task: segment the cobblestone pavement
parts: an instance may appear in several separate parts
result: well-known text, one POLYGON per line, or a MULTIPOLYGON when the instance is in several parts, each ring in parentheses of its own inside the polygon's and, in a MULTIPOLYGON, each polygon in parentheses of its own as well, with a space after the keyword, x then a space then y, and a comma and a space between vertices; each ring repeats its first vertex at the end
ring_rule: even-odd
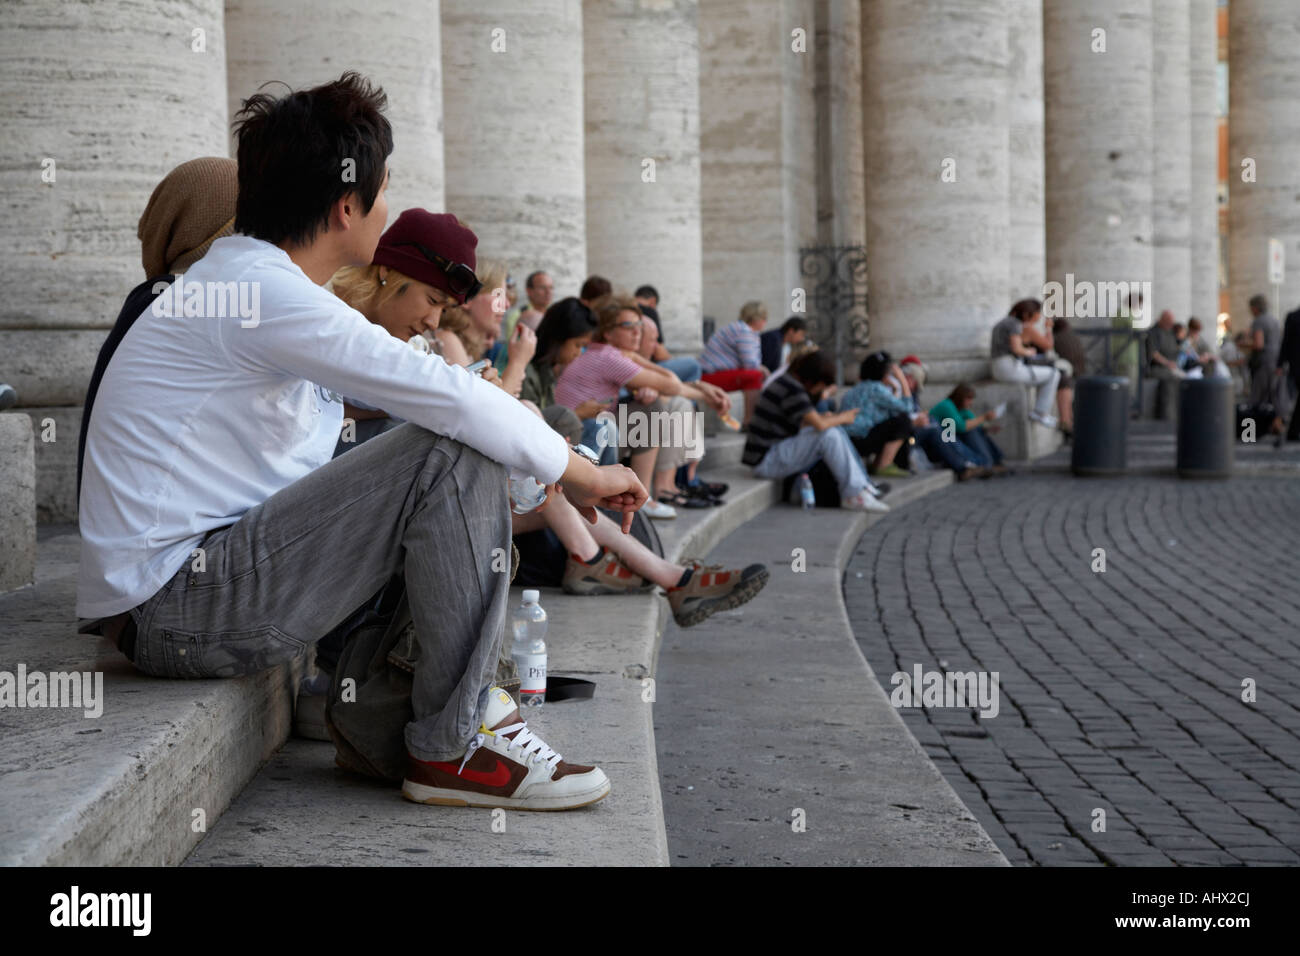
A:
POLYGON ((973 708, 903 708, 906 723, 1011 862, 1043 865, 1300 864, 1300 477, 1239 477, 1227 482, 1194 482, 1158 475, 1086 480, 1046 471, 952 486, 884 519, 863 537, 844 576, 845 598, 857 640, 887 692, 895 671, 988 671, 1001 676, 998 715, 981 719, 973 708), (1093 571, 1097 548, 1105 550, 1105 572, 1093 571), (1256 701, 1244 702, 1246 680, 1255 682, 1256 701))

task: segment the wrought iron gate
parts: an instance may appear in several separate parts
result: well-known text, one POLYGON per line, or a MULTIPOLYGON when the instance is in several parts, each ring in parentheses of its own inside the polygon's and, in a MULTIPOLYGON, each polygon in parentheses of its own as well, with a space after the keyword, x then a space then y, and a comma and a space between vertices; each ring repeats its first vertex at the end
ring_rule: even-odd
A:
POLYGON ((869 332, 866 252, 862 245, 817 245, 800 248, 800 272, 805 282, 806 302, 806 317, 809 327, 809 336, 835 357, 838 384, 843 384, 845 367, 855 367, 861 354, 868 348, 869 332))

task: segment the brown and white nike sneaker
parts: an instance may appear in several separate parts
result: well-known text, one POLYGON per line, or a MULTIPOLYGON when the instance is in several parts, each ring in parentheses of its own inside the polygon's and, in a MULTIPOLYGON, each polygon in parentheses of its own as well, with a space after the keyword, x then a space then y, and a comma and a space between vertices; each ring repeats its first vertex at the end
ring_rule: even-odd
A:
POLYGON ((635 593, 653 586, 653 582, 649 582, 625 566, 616 554, 602 548, 598 560, 591 565, 572 553, 568 557, 561 585, 565 592, 577 595, 599 595, 635 593))
POLYGON ((499 687, 491 688, 482 724, 460 762, 424 762, 409 755, 402 793, 406 799, 423 804, 528 810, 567 810, 602 800, 610 791, 610 783, 600 768, 568 764, 527 727, 511 697, 499 687))
POLYGON ((685 585, 667 589, 667 597, 677 623, 680 627, 689 627, 699 623, 715 613, 741 606, 759 593, 768 581, 769 573, 765 566, 759 563, 752 564, 741 570, 724 570, 720 564, 706 565, 697 559, 691 559, 687 564, 692 574, 685 585))

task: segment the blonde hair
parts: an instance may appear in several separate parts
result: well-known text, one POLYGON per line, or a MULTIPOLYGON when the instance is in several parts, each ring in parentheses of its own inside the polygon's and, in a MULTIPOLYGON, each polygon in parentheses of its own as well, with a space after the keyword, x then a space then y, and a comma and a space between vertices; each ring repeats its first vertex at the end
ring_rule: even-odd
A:
POLYGON ((758 301, 749 301, 742 306, 739 316, 740 320, 750 324, 755 320, 760 317, 766 318, 768 313, 764 304, 758 301))
MULTIPOLYGON (((454 304, 444 309, 439 325, 439 331, 450 331, 459 338, 472 359, 478 360, 486 349, 483 335, 474 327, 467 309, 460 304, 454 304)), ((493 259, 480 259, 477 264, 475 274, 482 287, 479 295, 494 295, 497 289, 505 287, 508 270, 504 261, 493 259)))
MULTIPOLYGON (((348 305, 364 315, 373 323, 380 307, 406 291, 416 280, 389 266, 385 280, 381 283, 379 272, 381 266, 372 264, 367 266, 346 266, 337 271, 326 284, 326 288, 332 291, 348 305)), ((444 291, 434 288, 434 293, 445 301, 453 301, 444 291)))

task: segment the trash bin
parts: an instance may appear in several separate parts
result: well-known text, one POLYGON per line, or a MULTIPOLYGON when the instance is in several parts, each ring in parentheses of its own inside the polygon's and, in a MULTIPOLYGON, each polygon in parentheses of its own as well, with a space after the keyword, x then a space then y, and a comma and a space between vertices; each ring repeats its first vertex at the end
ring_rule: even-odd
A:
POLYGON ((1126 443, 1130 393, 1128 378, 1121 376, 1098 375, 1079 379, 1076 383, 1074 398, 1074 429, 1072 455, 1072 471, 1080 476, 1122 475, 1126 470, 1126 443))
POLYGON ((1211 378, 1207 379, 1185 379, 1180 384, 1178 400, 1176 469, 1180 477, 1223 479, 1231 477, 1234 455, 1236 413, 1233 384, 1230 379, 1211 378))

